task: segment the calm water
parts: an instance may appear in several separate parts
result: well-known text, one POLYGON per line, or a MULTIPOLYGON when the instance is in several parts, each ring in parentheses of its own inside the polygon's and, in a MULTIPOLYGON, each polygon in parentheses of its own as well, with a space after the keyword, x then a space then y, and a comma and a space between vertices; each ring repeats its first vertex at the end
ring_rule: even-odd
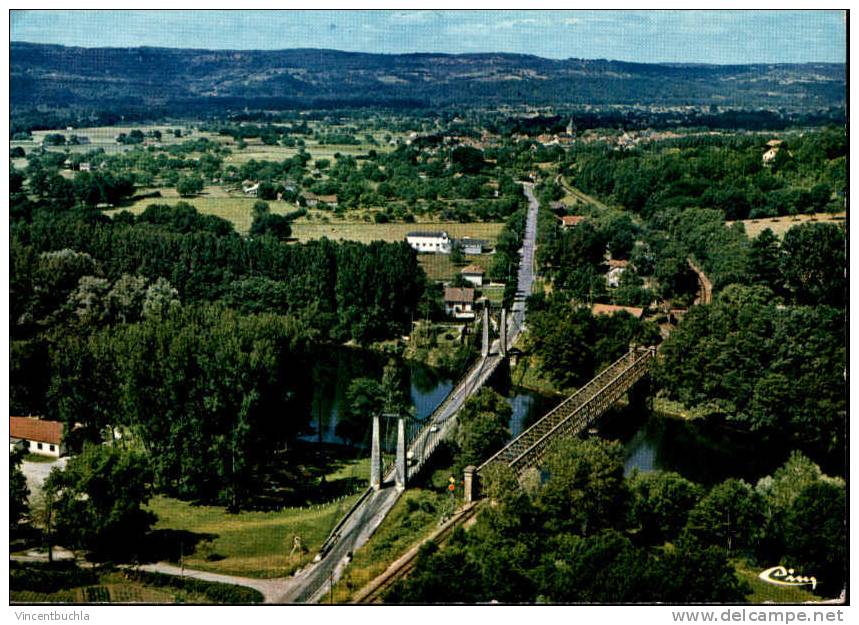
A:
MULTIPOLYGON (((783 446, 770 450, 743 433, 697 421, 689 422, 653 414, 644 404, 611 411, 597 423, 598 436, 620 440, 625 448, 625 472, 663 470, 674 471, 702 484, 712 484, 730 477, 739 477, 752 482, 770 473, 788 458, 783 446)), ((309 375, 303 407, 310 413, 304 440, 338 444, 346 444, 336 433, 337 423, 346 406, 345 393, 351 381, 359 377, 381 378, 388 356, 351 349, 332 349, 319 354, 307 365, 309 375)), ((558 399, 510 385, 509 371, 501 367, 489 385, 503 395, 513 410, 510 422, 511 433, 514 437, 558 404, 558 399)), ((409 390, 419 422, 426 419, 444 399, 453 387, 453 379, 429 367, 414 363, 402 363, 407 372, 409 390)), ((395 424, 382 423, 385 447, 393 447, 395 424)), ((369 444, 369 423, 368 429, 362 446, 369 444)))
MULTIPOLYGON (((338 349, 319 354, 310 365, 312 381, 312 396, 309 403, 310 421, 304 440, 338 444, 346 443, 336 433, 337 424, 346 407, 346 391, 353 380, 360 377, 367 377, 379 380, 389 357, 377 354, 347 349, 338 349)), ((450 377, 420 363, 402 362, 408 373, 409 390, 418 421, 422 421, 431 415, 452 389, 454 382, 450 377)), ((509 385, 507 377, 503 371, 490 380, 490 386, 504 395, 513 410, 510 422, 511 433, 515 436, 557 404, 558 400, 509 385)), ((391 438, 384 434, 388 428, 383 424, 383 438, 391 438)))

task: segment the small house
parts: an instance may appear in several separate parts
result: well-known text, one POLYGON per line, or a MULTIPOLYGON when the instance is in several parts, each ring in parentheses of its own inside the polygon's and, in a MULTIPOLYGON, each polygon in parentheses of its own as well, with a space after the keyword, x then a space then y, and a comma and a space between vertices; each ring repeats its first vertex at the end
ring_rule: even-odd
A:
POLYGON ((585 216, 573 215, 560 216, 561 226, 564 229, 569 229, 577 226, 588 219, 585 216))
POLYGON ((606 275, 606 279, 608 287, 616 288, 619 286, 620 278, 625 271, 628 265, 628 260, 612 259, 606 262, 609 268, 609 270, 606 275))
POLYGON ((414 249, 419 252, 439 253, 450 254, 452 247, 452 241, 446 231, 437 232, 415 231, 407 233, 406 238, 407 243, 414 249))
POLYGON ((622 306, 606 304, 593 304, 591 311, 594 316, 603 315, 613 316, 615 314, 621 312, 625 312, 637 319, 641 319, 644 313, 644 309, 638 307, 622 306))
POLYGON ((464 279, 478 287, 482 286, 485 270, 478 265, 474 264, 465 267, 461 270, 461 274, 464 279))
POLYGON ((79 166, 80 171, 85 172, 90 172, 92 167, 90 162, 81 162, 79 166))
POLYGON ((45 420, 34 417, 10 416, 10 451, 15 448, 21 448, 30 453, 58 458, 67 452, 62 441, 64 429, 64 423, 57 421, 45 420))
POLYGON ((463 253, 473 255, 482 254, 484 250, 488 247, 488 241, 479 239, 474 239, 470 237, 465 237, 458 240, 460 246, 463 253))
POLYGON ((474 288, 468 288, 446 287, 444 293, 444 305, 446 314, 457 319, 472 319, 475 317, 474 308, 474 288))
POLYGON ((259 183, 256 183, 249 186, 243 186, 242 190, 244 194, 250 197, 257 197, 259 188, 259 183))

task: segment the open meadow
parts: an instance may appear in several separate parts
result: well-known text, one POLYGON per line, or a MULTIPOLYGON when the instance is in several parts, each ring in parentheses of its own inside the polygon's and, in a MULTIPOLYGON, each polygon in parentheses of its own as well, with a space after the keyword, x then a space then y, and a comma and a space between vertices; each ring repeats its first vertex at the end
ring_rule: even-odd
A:
MULTIPOLYGON (((809 215, 797 215, 768 218, 751 219, 739 221, 745 226, 746 234, 751 238, 757 237, 763 230, 769 228, 777 237, 782 238, 787 231, 791 228, 798 225, 810 222, 827 223, 845 223, 846 219, 846 211, 838 213, 817 213, 809 215)), ((725 226, 730 226, 737 222, 727 221, 725 226)))

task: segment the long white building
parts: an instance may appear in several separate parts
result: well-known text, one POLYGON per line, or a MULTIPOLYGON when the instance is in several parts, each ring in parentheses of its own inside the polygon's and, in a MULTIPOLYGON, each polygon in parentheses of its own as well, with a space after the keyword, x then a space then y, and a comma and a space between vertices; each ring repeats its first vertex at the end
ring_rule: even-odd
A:
POLYGON ((447 232, 427 232, 415 231, 407 234, 406 239, 407 243, 414 249, 419 252, 450 254, 452 247, 452 241, 449 237, 447 232))

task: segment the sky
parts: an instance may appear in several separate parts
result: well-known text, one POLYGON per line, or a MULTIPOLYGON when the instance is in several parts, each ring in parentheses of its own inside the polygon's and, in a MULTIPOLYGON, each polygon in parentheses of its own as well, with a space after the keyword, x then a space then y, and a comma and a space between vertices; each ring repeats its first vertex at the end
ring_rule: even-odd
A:
POLYGON ((148 46, 219 49, 259 49, 322 48, 377 53, 438 52, 449 53, 512 52, 558 59, 568 58, 607 59, 641 62, 748 63, 810 62, 846 62, 846 20, 843 11, 652 11, 393 10, 353 11, 339 10, 251 11, 128 11, 97 10, 31 11, 11 11, 11 40, 91 47, 125 47, 148 46))

